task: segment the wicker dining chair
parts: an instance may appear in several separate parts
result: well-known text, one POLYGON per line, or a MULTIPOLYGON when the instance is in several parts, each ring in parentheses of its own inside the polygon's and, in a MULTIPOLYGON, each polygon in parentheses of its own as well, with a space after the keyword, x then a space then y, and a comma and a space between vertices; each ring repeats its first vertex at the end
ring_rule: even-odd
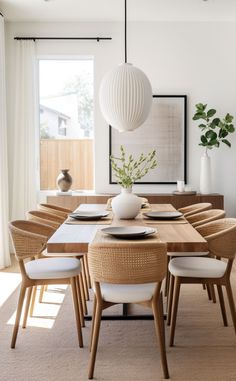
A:
POLYGON ((32 211, 28 211, 26 214, 26 218, 29 220, 43 224, 49 225, 55 228, 56 229, 64 222, 64 218, 63 218, 60 216, 49 213, 42 211, 38 210, 34 210, 32 211))
POLYGON ((198 213, 203 211, 208 210, 212 208, 212 204, 210 203, 197 203, 195 204, 189 205, 185 207, 179 208, 179 212, 183 213, 185 217, 187 217, 193 214, 198 213))
MULTIPOLYGON (((46 203, 42 203, 38 204, 38 206, 39 211, 42 212, 41 211, 49 214, 49 213, 61 219, 60 221, 61 223, 65 221, 68 217, 69 214, 72 213, 72 210, 67 208, 61 207, 54 205, 46 203)), ((83 268, 82 274, 83 284, 83 288, 86 300, 89 300, 89 288, 91 287, 87 261, 86 254, 88 253, 80 253, 80 259, 82 259, 82 270, 83 268)), ((83 304, 85 309, 86 311, 87 309, 86 304, 83 304)))
POLYGON ((202 212, 190 215, 185 217, 188 221, 194 227, 200 226, 201 225, 215 220, 224 218, 226 214, 224 210, 220 209, 209 209, 211 210, 206 210, 202 212))
MULTIPOLYGON (((167 280, 168 284, 167 289, 168 296, 167 311, 168 309, 167 318, 167 325, 170 325, 171 321, 172 307, 173 300, 174 284, 174 276, 170 273, 169 268, 169 264, 170 260, 174 258, 187 257, 207 257, 211 255, 211 254, 208 249, 208 251, 206 252, 168 252, 167 255, 168 268, 167 271, 167 280)), ((214 304, 215 302, 216 304, 216 298, 215 293, 214 284, 205 284, 203 283, 204 288, 206 288, 209 300, 212 300, 214 304)), ((202 236, 209 242, 214 236, 213 237, 209 236, 209 230, 207 225, 205 229, 205 224, 201 225, 197 226, 199 227, 195 227, 197 231, 199 231, 202 236), (200 226, 204 227, 203 228, 199 230, 200 226)), ((223 212, 222 209, 221 212, 223 212)), ((218 220, 217 218, 216 221, 218 220)))
MULTIPOLYGON (((225 217, 225 211, 220 209, 211 209, 185 217, 192 226, 195 227, 199 226, 208 222, 223 218, 225 217)), ((204 256, 208 255, 208 252, 169 252, 167 253, 168 257, 168 265, 170 259, 176 257, 181 257, 200 256, 204 256)), ((208 295, 210 300, 213 300, 213 302, 216 302, 215 296, 214 289, 213 287, 207 287, 207 289, 208 295)), ((168 270, 167 269, 167 274, 165 290, 165 294, 167 297, 169 287, 170 279, 170 275, 168 270)), ((167 324, 169 325, 170 323, 170 313, 167 319, 167 324)), ((172 294, 168 295, 172 298, 172 294)), ((173 278, 172 281, 173 283, 173 278)))
POLYGON ((102 310, 116 304, 125 303, 135 303, 145 305, 152 309, 154 317, 156 333, 159 338, 160 352, 163 371, 165 378, 169 378, 168 367, 166 358, 164 325, 163 314, 163 305, 161 289, 161 285, 166 273, 166 243, 155 244, 148 242, 146 244, 132 241, 107 242, 101 243, 95 239, 102 233, 98 232, 93 243, 89 245, 88 254, 89 267, 91 278, 94 283, 93 289, 95 293, 94 300, 91 340, 91 349, 88 378, 93 379, 102 310))
MULTIPOLYGON (((27 220, 36 222, 42 224, 52 226, 55 230, 64 222, 64 218, 60 216, 42 211, 38 210, 34 210, 26 212, 26 216, 27 220)), ((34 287, 32 294, 30 307, 29 314, 32 318, 34 307, 37 288, 38 287, 34 287)), ((39 299, 40 304, 42 301, 44 292, 47 288, 47 286, 41 286, 40 290, 39 299)))
POLYGON ((236 314, 234 301, 230 281, 230 275, 236 251, 236 218, 224 218, 199 226, 197 229, 205 238, 208 242, 209 250, 211 257, 203 257, 199 258, 195 257, 187 258, 175 258, 170 261, 169 266, 169 272, 173 275, 175 280, 174 291, 174 297, 172 309, 170 340, 170 346, 174 346, 174 339, 180 288, 181 284, 195 284, 199 283, 213 285, 217 285, 218 292, 221 310, 224 326, 228 325, 224 302, 222 288, 224 285, 227 293, 233 324, 236 333, 236 314), (225 258, 224 262, 221 258, 225 258))
MULTIPOLYGON (((26 219, 37 223, 49 226, 53 228, 48 230, 47 241, 60 225, 59 224, 58 220, 53 216, 50 213, 49 217, 48 214, 43 212, 37 211, 28 211, 30 212, 26 212, 26 219)), ((32 317, 34 309, 36 297, 37 290, 37 286, 34 286, 31 295, 31 299, 29 309, 29 316, 32 317)), ((44 292, 47 288, 47 286, 42 285, 40 288, 39 301, 41 304, 43 296, 44 292)), ((44 257, 44 253, 47 251, 45 250, 38 255, 38 258, 44 257)), ((26 315, 23 320, 26 321, 27 317, 26 315)), ((24 326, 26 324, 23 324, 23 328, 24 326)))
POLYGON ((65 220, 68 216, 69 214, 73 212, 72 210, 67 208, 61 207, 60 207, 56 205, 45 203, 41 203, 39 204, 38 205, 38 210, 57 215, 61 217, 65 220))
MULTIPOLYGON (((81 292, 81 296, 83 312, 80 317, 81 319, 82 326, 84 326, 84 317, 87 313, 87 306, 86 302, 89 298, 88 282, 87 279, 88 276, 86 272, 85 264, 86 258, 85 259, 86 254, 82 253, 55 253, 49 254, 46 250, 41 254, 45 257, 75 257, 81 260, 81 275, 79 278, 81 292)), ((26 213, 26 218, 31 221, 38 222, 36 223, 45 224, 54 227, 55 231, 64 221, 62 217, 51 213, 47 213, 39 210, 35 211, 30 211, 26 213)), ((34 308, 36 293, 36 287, 34 287, 32 294, 30 307, 29 314, 32 318, 34 308)), ((44 291, 47 291, 47 286, 41 286, 40 291, 39 298, 39 302, 42 303, 43 299, 44 291)))
POLYGON ((43 258, 37 259, 38 255, 45 249, 48 237, 53 232, 53 228, 49 226, 36 223, 32 221, 18 220, 9 223, 9 229, 16 257, 19 263, 22 280, 15 322, 11 344, 11 348, 15 348, 21 314, 26 291, 28 289, 23 326, 26 327, 27 318, 31 297, 33 287, 38 285, 59 284, 70 284, 72 289, 72 293, 75 313, 79 346, 83 348, 83 341, 80 318, 78 296, 77 287, 78 289, 77 277, 81 271, 80 261, 74 258, 43 258), (24 262, 29 259, 31 261, 24 262))

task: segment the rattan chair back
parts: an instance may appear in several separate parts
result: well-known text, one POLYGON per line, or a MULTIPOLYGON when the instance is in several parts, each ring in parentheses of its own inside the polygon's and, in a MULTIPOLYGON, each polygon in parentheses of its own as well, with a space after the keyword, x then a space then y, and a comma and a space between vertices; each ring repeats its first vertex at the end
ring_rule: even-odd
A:
POLYGON ((196 227, 201 225, 215 220, 224 218, 225 216, 225 211, 220 209, 212 209, 208 210, 187 216, 186 217, 186 218, 190 224, 191 223, 193 227, 196 227))
MULTIPOLYGON (((156 332, 159 340, 164 378, 169 378, 165 347, 165 336, 163 314, 163 306, 161 288, 162 279, 166 276, 167 266, 167 247, 166 243, 156 243, 146 240, 139 241, 123 240, 117 240, 105 237, 100 237, 102 233, 98 231, 93 241, 89 246, 88 251, 88 260, 91 277, 94 283, 94 289, 95 293, 91 337, 91 346, 88 378, 93 379, 100 326, 102 311, 114 304, 120 303, 122 296, 117 295, 115 302, 105 298, 102 292, 103 283, 109 283, 111 293, 116 289, 121 291, 119 285, 133 285, 134 289, 137 284, 141 285, 145 283, 154 283, 154 287, 153 294, 148 295, 138 302, 152 309, 154 317, 156 332)), ((133 303, 132 296, 128 293, 127 297, 130 296, 129 302, 133 303)))
POLYGON ((211 255, 221 258, 221 257, 231 259, 235 259, 236 247, 236 218, 225 218, 207 223, 195 228, 208 242, 208 247, 211 255))
POLYGON ((211 209, 212 208, 212 204, 210 203, 197 203, 195 204, 194 204, 184 207, 177 209, 182 213, 183 213, 185 217, 197 213, 207 210, 211 209))
POLYGON ((88 254, 89 269, 91 277, 95 282, 102 282, 116 284, 136 284, 156 282, 161 282, 166 275, 167 261, 167 248, 165 243, 152 244, 148 243, 145 245, 137 242, 130 245, 106 243, 101 244, 97 243, 93 243, 89 245, 88 254))
POLYGON ((9 223, 9 229, 12 240, 15 253, 16 257, 18 261, 37 256, 46 248, 46 243, 50 236, 54 233, 55 229, 49 226, 36 223, 32 221, 17 220, 9 223))
POLYGON ((64 222, 64 218, 60 216, 49 213, 44 212, 39 210, 35 211, 28 211, 26 214, 26 218, 29 220, 43 224, 44 224, 57 228, 64 222))
POLYGON ((42 203, 38 204, 38 210, 53 214, 57 215, 63 218, 64 218, 64 221, 68 216, 68 214, 72 213, 72 210, 67 208, 65 208, 50 204, 46 203, 42 203))

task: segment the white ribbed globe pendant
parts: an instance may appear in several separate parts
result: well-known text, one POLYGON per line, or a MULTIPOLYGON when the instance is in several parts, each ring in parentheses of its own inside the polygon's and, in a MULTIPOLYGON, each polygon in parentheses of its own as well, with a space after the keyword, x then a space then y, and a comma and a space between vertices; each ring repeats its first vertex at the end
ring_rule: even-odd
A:
POLYGON ((152 90, 150 82, 146 75, 139 69, 133 66, 132 64, 124 63, 106 74, 103 79, 101 84, 99 97, 101 110, 107 123, 120 131, 130 131, 135 129, 142 125, 148 116, 149 114, 152 102, 152 90))
POLYGON ((113 69, 105 75, 101 83, 99 95, 100 106, 103 115, 108 124, 120 131, 131 131, 141 126, 148 117, 152 103, 152 88, 149 80, 145 74, 139 69, 127 62, 127 46, 126 31, 127 19, 126 15, 127 11, 126 0, 125 1, 125 63, 113 69))

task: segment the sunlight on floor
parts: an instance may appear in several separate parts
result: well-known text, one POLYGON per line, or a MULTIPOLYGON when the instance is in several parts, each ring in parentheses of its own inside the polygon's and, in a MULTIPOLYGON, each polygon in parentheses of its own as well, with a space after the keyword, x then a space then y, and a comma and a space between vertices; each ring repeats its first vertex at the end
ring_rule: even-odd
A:
POLYGON ((19 273, 1 272, 0 273, 0 291, 1 289, 0 296, 0 308, 16 289, 19 285, 21 282, 21 276, 19 273))
MULTIPOLYGON (((65 296, 67 285, 58 285, 56 286, 49 286, 47 291, 43 294, 43 302, 41 303, 38 302, 39 298, 39 286, 37 291, 36 300, 34 310, 33 317, 28 317, 27 326, 42 328, 51 329, 53 326, 57 317, 65 296)), ((16 310, 6 324, 14 325, 15 320, 16 310)), ((23 318, 23 312, 22 314, 22 320, 23 318)))

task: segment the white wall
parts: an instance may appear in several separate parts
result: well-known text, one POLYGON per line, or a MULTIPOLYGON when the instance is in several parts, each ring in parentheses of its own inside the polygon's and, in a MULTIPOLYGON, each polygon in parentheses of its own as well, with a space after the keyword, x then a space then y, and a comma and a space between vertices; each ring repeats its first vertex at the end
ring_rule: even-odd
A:
MULTIPOLYGON (((235 97, 236 81, 235 69, 236 65, 236 52, 232 44, 236 37, 236 23, 211 22, 207 23, 193 22, 173 22, 141 23, 136 22, 128 24, 128 61, 144 70, 151 81, 154 94, 188 94, 188 152, 187 156, 188 174, 188 183, 194 190, 199 190, 199 181, 200 159, 203 149, 198 146, 200 132, 192 119, 195 104, 199 102, 207 103, 218 111, 220 116, 224 116, 227 112, 231 113, 236 117, 235 97)), ((92 23, 88 24, 66 23, 8 23, 7 27, 8 69, 8 94, 9 136, 11 136, 11 129, 14 106, 12 101, 14 92, 14 42, 13 37, 17 35, 52 36, 112 36, 112 42, 87 42, 55 41, 37 42, 37 51, 40 56, 55 55, 60 56, 93 55, 95 60, 95 164, 96 168, 95 179, 96 192, 119 192, 119 187, 115 185, 109 185, 108 168, 108 127, 100 112, 98 102, 98 91, 101 78, 111 68, 124 61, 123 32, 123 24, 117 23, 92 23)), ((236 164, 236 134, 231 136, 232 148, 222 147, 211 152, 212 164, 213 192, 225 194, 225 206, 229 216, 236 216, 235 190, 236 182, 234 171, 236 164)), ((176 186, 160 185, 140 185, 133 188, 137 192, 147 192, 154 193, 171 192, 176 186)), ((9 149, 9 155, 13 154, 9 149)))

